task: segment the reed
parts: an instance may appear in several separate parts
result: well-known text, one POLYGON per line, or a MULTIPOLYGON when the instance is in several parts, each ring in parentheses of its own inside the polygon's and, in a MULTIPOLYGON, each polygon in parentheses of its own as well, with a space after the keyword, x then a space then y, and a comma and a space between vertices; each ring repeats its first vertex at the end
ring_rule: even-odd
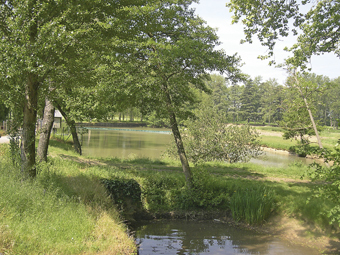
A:
POLYGON ((239 221, 243 221, 249 224, 260 224, 264 222, 268 218, 275 208, 274 191, 264 186, 259 187, 239 189, 241 190, 235 190, 235 191, 230 200, 230 207, 233 219, 238 222, 239 221))

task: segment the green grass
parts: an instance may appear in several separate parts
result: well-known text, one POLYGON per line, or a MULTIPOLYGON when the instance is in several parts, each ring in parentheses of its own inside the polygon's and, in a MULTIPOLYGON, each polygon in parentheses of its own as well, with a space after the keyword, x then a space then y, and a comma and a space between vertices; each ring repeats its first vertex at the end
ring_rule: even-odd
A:
POLYGON ((250 188, 235 190, 230 200, 230 205, 233 218, 237 221, 244 221, 249 224, 260 224, 267 220, 271 214, 275 207, 275 195, 273 190, 261 185, 254 188, 250 188))
POLYGON ((290 147, 293 146, 297 145, 297 141, 295 140, 286 140, 281 137, 275 136, 269 136, 261 135, 261 140, 260 142, 261 146, 283 150, 289 150, 290 147))
MULTIPOLYGON (((281 136, 260 135, 260 139, 261 138, 260 144, 265 147, 273 148, 277 149, 286 150, 288 151, 290 147, 298 145, 297 144, 297 140, 293 139, 286 140, 281 136)), ((323 146, 325 148, 332 150, 333 148, 340 138, 340 131, 338 130, 329 129, 325 129, 318 135, 320 135, 323 146)), ((276 127, 261 126, 257 126, 256 129, 259 130, 276 132, 279 134, 284 131, 282 128, 276 127)), ((313 142, 310 146, 317 147, 318 147, 317 143, 313 142)))
POLYGON ((51 159, 48 164, 37 165, 39 173, 35 180, 21 180, 20 170, 12 165, 8 158, 8 149, 7 145, 1 145, 0 151, 0 253, 9 254, 92 254, 100 253, 113 254, 130 254, 135 249, 133 240, 127 235, 125 226, 121 224, 121 220, 119 214, 108 197, 106 191, 100 182, 97 176, 82 172, 82 166, 78 163, 57 158, 51 159))
POLYGON ((38 175, 35 181, 22 181, 19 174, 20 170, 12 166, 9 158, 7 145, 0 145, 0 253, 9 254, 93 254, 97 253, 112 254, 129 254, 134 248, 134 242, 126 233, 119 214, 101 183, 100 179, 133 179, 141 186, 143 207, 151 213, 168 212, 207 211, 222 211, 238 220, 250 223, 259 223, 265 221, 270 216, 267 212, 293 217, 325 229, 331 226, 326 215, 327 211, 333 205, 328 201, 310 197, 316 185, 308 182, 306 177, 301 178, 308 167, 293 163, 284 168, 267 167, 248 163, 233 164, 210 162, 192 168, 195 183, 192 190, 187 189, 180 162, 168 159, 154 160, 143 158, 94 158, 78 156, 73 152, 71 143, 53 139, 49 151, 49 163, 38 165, 38 175), (265 194, 272 197, 266 212, 262 211, 265 194), (257 207, 256 214, 247 209, 257 207), (257 202, 256 206, 249 206, 250 201, 257 202), (257 191, 246 194, 247 190, 257 191), (239 191, 240 196, 234 195, 239 191))

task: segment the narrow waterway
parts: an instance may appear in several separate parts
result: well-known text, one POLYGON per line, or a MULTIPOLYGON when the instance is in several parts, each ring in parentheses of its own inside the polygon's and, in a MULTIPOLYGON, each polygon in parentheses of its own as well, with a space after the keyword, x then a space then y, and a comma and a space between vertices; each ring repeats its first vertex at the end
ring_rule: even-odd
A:
POLYGON ((179 220, 171 221, 163 221, 157 221, 145 222, 136 228, 136 241, 139 246, 139 254, 142 255, 162 254, 167 255, 184 254, 215 255, 238 254, 285 255, 315 255, 320 253, 314 249, 293 244, 274 236, 261 234, 248 230, 243 230, 231 227, 224 223, 209 221, 200 222, 179 220))

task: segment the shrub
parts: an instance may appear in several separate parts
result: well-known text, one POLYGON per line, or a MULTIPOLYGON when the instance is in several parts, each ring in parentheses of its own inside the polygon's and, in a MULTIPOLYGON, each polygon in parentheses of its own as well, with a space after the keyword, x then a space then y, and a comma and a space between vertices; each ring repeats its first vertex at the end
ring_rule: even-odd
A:
MULTIPOLYGON (((181 131, 183 141, 188 159, 195 164, 202 162, 213 161, 218 161, 234 163, 235 162, 247 162, 253 157, 261 156, 261 149, 259 145, 259 135, 254 128, 247 125, 238 126, 234 125, 227 125, 225 114, 212 105, 213 102, 203 101, 202 108, 195 111, 195 118, 192 118, 184 122, 186 128, 181 131)), ((176 156, 176 150, 173 145, 173 148, 169 148, 168 153, 172 156, 176 156)))
POLYGON ((325 162, 331 163, 331 166, 324 166, 314 162, 311 166, 311 170, 308 174, 312 181, 317 182, 318 185, 315 185, 314 190, 314 197, 318 197, 322 199, 329 200, 333 202, 334 206, 328 210, 327 216, 330 220, 330 224, 336 223, 340 225, 340 162, 340 139, 335 146, 335 151, 324 151, 322 155, 325 159, 325 162))
POLYGON ((270 215, 273 211, 275 206, 274 197, 274 192, 266 187, 262 186, 263 187, 258 187, 236 190, 235 191, 230 200, 230 207, 232 214, 233 219, 238 222, 239 221, 243 221, 249 224, 260 224, 264 222, 270 215))

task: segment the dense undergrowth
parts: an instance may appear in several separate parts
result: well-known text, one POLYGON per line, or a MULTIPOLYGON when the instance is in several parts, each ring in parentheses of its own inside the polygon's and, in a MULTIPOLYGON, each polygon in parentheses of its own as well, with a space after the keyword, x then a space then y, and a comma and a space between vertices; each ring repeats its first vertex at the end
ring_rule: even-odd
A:
POLYGON ((333 205, 331 201, 311 196, 314 184, 309 183, 307 177, 300 179, 308 167, 296 163, 284 168, 270 168, 249 163, 241 164, 207 163, 193 168, 193 188, 188 191, 179 162, 167 159, 155 160, 135 158, 123 159, 115 158, 105 159, 80 157, 73 153, 70 144, 55 140, 51 142, 49 162, 38 166, 38 175, 35 181, 22 180, 19 169, 9 160, 9 146, 0 145, 0 186, 0 253, 9 254, 93 254, 97 253, 110 254, 133 254, 134 245, 133 240, 127 235, 125 227, 121 223, 120 213, 105 189, 103 180, 132 180, 140 185, 143 208, 151 215, 173 212, 184 215, 189 212, 221 212, 237 221, 253 224, 262 224, 269 220, 272 215, 287 215, 323 229, 335 227, 329 223, 327 212, 333 205))

